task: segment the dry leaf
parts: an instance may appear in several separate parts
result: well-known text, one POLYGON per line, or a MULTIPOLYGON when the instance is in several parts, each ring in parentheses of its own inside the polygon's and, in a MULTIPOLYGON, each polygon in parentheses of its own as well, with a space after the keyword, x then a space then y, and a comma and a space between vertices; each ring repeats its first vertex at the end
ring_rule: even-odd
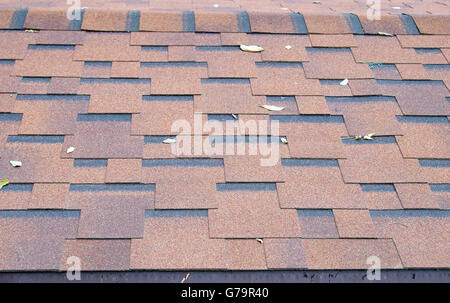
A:
POLYGON ((348 79, 344 79, 344 80, 340 82, 341 87, 342 86, 346 86, 348 84, 349 80, 348 79))
POLYGON ((255 240, 261 244, 263 244, 263 240, 259 238, 258 238, 255 240))
POLYGON ((289 50, 290 49, 293 47, 289 45, 286 45, 285 48, 289 50))
POLYGON ((214 8, 218 8, 220 6, 218 4, 214 4, 213 6, 214 8))
POLYGON ((401 9, 401 7, 397 6, 393 6, 392 9, 396 9, 397 10, 401 9))
POLYGON ((181 280, 181 283, 183 283, 187 280, 190 275, 190 273, 187 273, 185 277, 181 280))
POLYGON ((280 111, 284 109, 284 107, 271 105, 261 105, 261 107, 271 111, 280 111))
POLYGON ((321 4, 321 2, 319 1, 314 1, 311 3, 316 4, 321 4))
POLYGON ((0 189, 1 189, 5 186, 10 183, 10 180, 9 179, 5 179, 1 181, 0 184, 0 189))
POLYGON ((234 119, 237 120, 238 118, 235 114, 231 114, 234 119))
POLYGON ((373 133, 371 133, 363 137, 364 140, 373 140, 372 136, 376 134, 373 133))
POLYGON ((71 147, 68 148, 66 152, 67 154, 68 152, 68 154, 73 152, 75 149, 75 148, 71 146, 71 147))
POLYGON ((286 138, 282 137, 281 136, 280 141, 284 144, 288 144, 288 142, 286 138))
POLYGON ((34 32, 39 32, 39 30, 27 29, 26 28, 25 32, 36 33, 34 32))
POLYGON ((11 162, 10 160, 10 164, 14 167, 20 167, 22 166, 22 162, 20 161, 16 161, 12 160, 11 162))
POLYGON ((171 144, 176 143, 176 138, 168 138, 164 140, 163 143, 167 144, 171 144))
POLYGON ((240 45, 240 49, 243 51, 250 52, 260 52, 264 50, 263 48, 255 45, 240 45))
POLYGON ((357 140, 359 140, 363 137, 357 135, 358 136, 353 137, 357 140))
POLYGON ((378 32, 379 35, 388 36, 395 36, 393 34, 382 32, 378 32))

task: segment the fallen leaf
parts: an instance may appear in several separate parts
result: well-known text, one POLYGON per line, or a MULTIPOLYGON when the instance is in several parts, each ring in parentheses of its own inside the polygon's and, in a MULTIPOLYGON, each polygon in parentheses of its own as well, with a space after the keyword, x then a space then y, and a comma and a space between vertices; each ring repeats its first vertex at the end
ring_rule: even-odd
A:
POLYGON ((213 6, 214 8, 218 8, 220 6, 218 4, 214 4, 213 6))
POLYGON ((293 47, 289 45, 286 45, 285 48, 289 50, 290 49, 293 47))
POLYGON ((5 186, 10 183, 10 180, 9 179, 5 179, 1 181, 0 184, 0 189, 1 189, 5 186))
POLYGON ((264 50, 263 48, 255 45, 240 45, 240 49, 243 51, 250 52, 260 52, 264 50))
POLYGON ((259 238, 258 238, 255 240, 261 244, 263 244, 263 240, 259 238))
POLYGON ((311 3, 316 4, 321 4, 321 2, 319 1, 314 1, 311 3))
POLYGON ((22 162, 20 161, 16 161, 12 160, 11 162, 10 160, 10 164, 14 167, 20 167, 22 166, 22 162))
POLYGON ((39 32, 39 30, 27 29, 26 28, 25 32, 36 33, 34 32, 39 32))
POLYGON ((353 137, 357 140, 359 140, 363 137, 357 135, 358 136, 353 137))
POLYGON ((75 149, 75 148, 71 146, 71 147, 68 148, 66 152, 67 154, 68 152, 68 154, 73 152, 75 149))
POLYGON ((190 275, 190 273, 187 273, 185 277, 181 280, 181 283, 183 283, 187 280, 190 275))
POLYGON ((163 143, 167 144, 171 144, 176 143, 176 138, 168 138, 164 140, 163 143))
POLYGON ((288 144, 288 142, 286 138, 282 137, 281 136, 280 141, 284 144, 288 144))
POLYGON ((396 9, 397 10, 401 9, 401 7, 397 6, 393 6, 392 9, 396 9))
POLYGON ((382 32, 378 32, 378 35, 389 36, 395 36, 393 34, 382 32))
POLYGON ((284 109, 284 107, 271 105, 261 105, 261 107, 271 111, 280 111, 284 109))
POLYGON ((376 134, 373 133, 371 133, 363 137, 364 140, 373 140, 372 136, 376 134))
POLYGON ((342 86, 346 86, 348 84, 349 80, 348 79, 344 79, 344 80, 340 82, 341 87, 342 86))
POLYGON ((232 117, 236 120, 239 118, 234 114, 232 114, 232 117))

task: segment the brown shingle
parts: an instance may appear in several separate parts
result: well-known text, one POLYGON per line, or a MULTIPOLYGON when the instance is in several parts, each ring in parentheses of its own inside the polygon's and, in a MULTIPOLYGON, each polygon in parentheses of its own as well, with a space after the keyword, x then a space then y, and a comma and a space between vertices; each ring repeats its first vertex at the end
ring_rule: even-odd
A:
POLYGON ((66 240, 64 246, 60 268, 62 270, 67 270, 69 266, 67 263, 69 257, 74 256, 80 258, 82 270, 89 271, 93 271, 130 270, 130 240, 102 240, 80 239, 78 240, 66 240))
POLYGON ((360 210, 334 209, 333 212, 335 219, 340 238, 376 238, 376 233, 368 210, 360 210))
POLYGON ((218 200, 219 208, 215 209, 209 210, 209 224, 210 236, 214 238, 238 238, 295 237, 300 236, 300 229, 296 212, 295 210, 280 209, 276 191, 272 190, 226 190, 217 192, 216 196, 218 200))
POLYGON ((402 268, 402 263, 392 239, 302 239, 307 258, 308 269, 362 269, 366 270, 369 266, 367 263, 367 259, 372 256, 380 257, 381 269, 385 269, 402 268))
POLYGON ((30 202, 28 206, 29 209, 60 209, 64 208, 66 198, 69 192, 69 183, 51 183, 47 184, 43 183, 34 183, 33 189, 30 202))
POLYGON ((225 269, 228 267, 226 259, 227 255, 226 250, 226 241, 222 239, 211 239, 208 235, 208 218, 204 216, 192 216, 174 213, 166 215, 156 211, 154 215, 147 216, 145 220, 145 225, 144 234, 142 239, 133 239, 131 242, 131 258, 130 267, 133 269, 194 269, 225 269))

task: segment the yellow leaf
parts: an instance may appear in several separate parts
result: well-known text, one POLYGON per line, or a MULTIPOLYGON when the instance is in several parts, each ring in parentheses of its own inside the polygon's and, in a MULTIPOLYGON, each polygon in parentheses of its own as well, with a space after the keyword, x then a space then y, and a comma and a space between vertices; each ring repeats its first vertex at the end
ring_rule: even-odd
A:
POLYGON ((0 184, 0 189, 1 189, 5 186, 10 183, 10 180, 9 179, 5 179, 1 181, 0 184))

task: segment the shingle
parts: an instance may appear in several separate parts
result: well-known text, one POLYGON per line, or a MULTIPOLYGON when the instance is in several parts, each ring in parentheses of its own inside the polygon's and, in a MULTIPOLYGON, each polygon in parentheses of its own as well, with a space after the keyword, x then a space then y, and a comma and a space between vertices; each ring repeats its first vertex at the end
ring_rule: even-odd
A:
POLYGON ((347 22, 345 17, 340 14, 330 14, 326 15, 322 14, 305 14, 305 22, 309 33, 332 34, 343 34, 350 33, 350 29, 347 22))
POLYGON ((362 193, 362 197, 366 204, 367 208, 372 210, 393 209, 403 209, 393 184, 361 184, 362 193))
POLYGON ((141 180, 141 159, 109 159, 107 168, 106 173, 106 183, 139 183, 141 180))
POLYGON ((373 222, 379 237, 385 237, 392 238, 395 244, 404 267, 407 268, 424 268, 447 267, 449 266, 448 252, 449 248, 448 233, 449 224, 448 219, 445 215, 438 217, 424 213, 417 212, 407 217, 407 211, 402 211, 394 216, 392 211, 379 211, 378 213, 371 212, 373 222))
POLYGON ((253 239, 226 239, 227 251, 227 261, 228 269, 233 270, 258 270, 267 269, 265 254, 263 245, 257 241, 253 239))
POLYGON ((60 30, 56 31, 50 30, 39 31, 39 32, 36 38, 36 44, 51 45, 82 45, 86 34, 86 32, 82 31, 66 31, 60 30))
POLYGON ((196 31, 203 32, 238 32, 239 30, 238 18, 236 13, 232 11, 223 11, 201 10, 195 10, 195 27, 196 31))
MULTIPOLYGON (((166 10, 159 11, 153 10, 149 11, 143 10, 141 11, 140 24, 139 29, 142 31, 167 32, 178 32, 183 31, 183 12, 175 10, 174 11, 166 10)), ((164 45, 164 43, 161 44, 164 45)))
POLYGON ((64 209, 65 201, 69 191, 69 183, 47 183, 49 184, 41 183, 34 184, 30 202, 28 205, 28 209, 64 209))
POLYGON ((318 79, 308 79, 305 77, 306 69, 306 62, 305 64, 305 70, 302 65, 298 63, 277 63, 266 62, 257 64, 257 79, 250 79, 251 83, 252 91, 254 95, 321 95, 322 93, 318 79), (273 80, 277 78, 277 82, 273 80))
POLYGON ((24 28, 36 29, 55 30, 68 30, 70 20, 67 17, 67 13, 65 9, 57 9, 33 7, 28 10, 24 25, 24 28))
POLYGON ((260 61, 261 55, 258 53, 250 53, 241 51, 238 47, 197 47, 196 51, 197 57, 197 61, 207 62, 208 72, 208 78, 248 78, 257 76, 257 71, 255 65, 255 61, 260 61))
POLYGON ((73 54, 73 60, 92 61, 139 61, 139 57, 140 47, 136 46, 130 46, 130 33, 105 33, 93 32, 86 34, 83 45, 77 45, 73 54))
POLYGON ((20 134, 62 135, 75 133, 76 121, 78 114, 87 112, 89 100, 86 98, 73 98, 69 95, 55 95, 51 98, 47 97, 48 95, 18 95, 19 100, 15 101, 14 108, 15 112, 23 113, 22 123, 19 129, 20 134))
POLYGON ((289 62, 308 61, 308 56, 305 47, 310 47, 311 45, 309 38, 303 35, 285 35, 277 34, 279 35, 269 34, 247 34, 248 43, 252 45, 257 45, 263 48, 264 50, 261 54, 262 61, 289 62))
POLYGON ((446 139, 450 130, 449 122, 444 117, 400 116, 396 118, 400 121, 403 135, 398 137, 398 144, 403 156, 406 158, 428 158, 433 159, 446 158, 450 158, 450 153, 446 139))
POLYGON ((307 267, 305 254, 301 239, 296 238, 286 239, 268 238, 270 239, 264 239, 264 246, 267 263, 267 268, 272 269, 299 269, 307 267))
POLYGON ((396 191, 402 204, 403 208, 407 209, 411 208, 416 209, 424 209, 439 208, 439 206, 434 199, 432 193, 428 184, 424 183, 409 183, 411 184, 405 183, 407 184, 395 184, 396 191))
POLYGON ((77 234, 77 238, 101 239, 119 239, 142 238, 144 230, 144 211, 147 209, 153 209, 153 195, 151 191, 127 191, 120 188, 116 191, 109 190, 91 191, 87 188, 88 191, 75 191, 71 189, 66 202, 66 208, 71 209, 81 209, 81 214, 77 234))
POLYGON ((80 258, 82 270, 91 271, 109 271, 113 270, 117 271, 130 269, 130 248, 131 244, 129 239, 123 240, 104 240, 82 239, 76 240, 66 240, 64 246, 61 261, 60 270, 68 270, 70 264, 67 264, 69 257, 74 256, 80 258))
POLYGON ((27 48, 29 44, 34 44, 36 36, 30 33, 18 33, 11 31, 2 31, 0 34, 0 60, 7 59, 24 59, 27 52, 27 48))
POLYGON ((342 116, 310 115, 312 116, 271 116, 271 121, 276 120, 280 120, 280 135, 286 135, 288 141, 289 149, 291 157, 298 158, 323 158, 327 159, 334 158, 345 158, 342 144, 340 140, 340 136, 347 136, 347 131, 343 122, 342 116))
POLYGON ((361 208, 365 207, 360 186, 355 184, 345 184, 342 178, 340 170, 335 160, 313 160, 291 159, 283 159, 283 172, 286 183, 278 183, 277 186, 281 208, 316 209, 349 208, 361 208))
POLYGON ((396 64, 397 69, 399 72, 403 80, 428 80, 429 78, 428 74, 427 73, 422 64, 396 64))
POLYGON ((384 15, 378 20, 372 20, 368 19, 367 15, 364 14, 358 15, 358 17, 364 30, 365 34, 377 34, 380 32, 389 33, 395 35, 408 34, 407 30, 404 25, 400 17, 396 15, 384 15))
POLYGON ((111 9, 107 10, 94 8, 86 11, 83 16, 83 20, 81 30, 100 31, 124 31, 127 20, 127 11, 123 10, 117 10, 111 9))
POLYGON ((381 269, 387 269, 402 268, 402 262, 394 244, 391 239, 304 239, 302 241, 307 258, 308 269, 367 269, 367 259, 372 256, 379 256, 381 263, 381 269))
POLYGON ((450 48, 450 43, 447 35, 398 35, 398 39, 402 47, 407 48, 450 48))
POLYGON ((272 13, 266 12, 248 11, 248 15, 250 23, 251 31, 259 33, 296 33, 297 31, 292 22, 292 18, 290 14, 286 13, 272 13))
POLYGON ((188 95, 182 96, 171 96, 152 95, 144 97, 143 101, 140 102, 141 106, 140 114, 134 114, 132 118, 131 128, 132 134, 159 135, 163 135, 178 134, 178 129, 172 131, 172 125, 175 121, 184 120, 188 121, 192 126, 194 121, 194 105, 192 101, 193 97, 188 95))
POLYGON ((437 15, 433 16, 425 15, 419 16, 421 15, 414 15, 413 18, 419 29, 421 34, 432 34, 434 35, 439 34, 450 35, 450 26, 447 19, 447 16, 443 15, 437 15))
POLYGON ((169 46, 168 49, 168 61, 177 61, 181 62, 185 61, 187 62, 191 61, 196 61, 197 57, 197 53, 194 46, 169 46))
POLYGON ((5 210, 24 210, 28 208, 28 205, 31 198, 32 188, 33 190, 33 184, 13 184, 11 183, 3 187, 0 191, 0 209, 5 210))
POLYGON ((346 153, 347 159, 339 159, 339 166, 345 182, 358 183, 397 183, 420 182, 424 182, 425 178, 416 159, 404 159, 393 137, 379 137, 372 141, 360 142, 353 139, 345 140, 344 148, 346 153), (361 167, 366 168, 361 171, 361 167))
POLYGON ((322 96, 296 96, 296 98, 298 109, 300 114, 329 114, 329 110, 324 97, 322 96))
POLYGON ((300 229, 296 212, 295 210, 280 209, 276 190, 236 190, 217 192, 216 197, 219 205, 218 209, 209 210, 209 227, 210 237, 217 238, 254 238, 277 237, 281 238, 288 237, 296 237, 300 236, 300 229))
MULTIPOLYGON (((88 117, 93 117, 98 120, 96 121, 77 121, 76 130, 73 136, 67 137, 64 143, 63 150, 60 157, 81 158, 138 158, 142 156, 143 142, 143 136, 131 136, 131 123, 126 121, 97 121, 111 116, 99 115, 96 116, 88 115, 88 117), (68 154, 65 152, 70 145, 76 147, 75 152, 68 154)), ((112 115, 113 118, 117 116, 112 115)))
POLYGON ((140 77, 151 78, 151 93, 157 95, 189 95, 200 94, 200 78, 207 78, 207 69, 206 64, 190 62, 174 62, 166 63, 150 62, 148 63, 141 63, 141 70, 140 77))
POLYGON ((355 36, 354 38, 357 44, 357 47, 352 48, 352 52, 355 58, 356 62, 368 62, 391 63, 420 63, 420 59, 414 50, 405 48, 402 48, 396 37, 372 36, 365 35, 363 36, 355 36))
POLYGON ((334 34, 330 35, 316 34, 310 34, 309 37, 311 41, 311 45, 314 47, 329 47, 333 48, 346 47, 353 47, 357 46, 352 34, 334 34))
POLYGON ((72 159, 60 159, 59 155, 61 151, 61 144, 57 143, 6 143, 4 147, 0 164, 0 168, 8 177, 13 182, 23 182, 27 183, 42 182, 69 182, 69 175, 67 173, 72 165, 72 159), (23 166, 19 168, 12 167, 9 161, 14 159, 22 162, 23 166))
POLYGON ((308 48, 307 50, 310 61, 303 64, 305 72, 307 78, 334 79, 340 79, 342 80, 346 78, 350 79, 353 78, 372 78, 372 74, 368 66, 364 64, 360 64, 356 63, 349 49, 347 48, 308 48))
POLYGON ((261 114, 267 111, 259 106, 265 104, 265 98, 262 96, 253 96, 250 84, 249 79, 204 79, 202 83, 201 95, 194 98, 194 108, 196 112, 240 114, 241 113, 256 114, 260 113, 261 114))
POLYGON ((362 210, 333 209, 333 212, 340 238, 376 238, 376 234, 369 211, 361 209, 362 210))
POLYGON ((370 133, 374 133, 378 135, 386 135, 403 134, 403 133, 400 123, 396 120, 396 115, 400 115, 401 111, 397 103, 394 98, 384 97, 371 97, 338 97, 334 98, 330 97, 326 98, 330 113, 336 115, 343 115, 348 132, 350 136, 361 135, 366 135, 370 133))
POLYGON ((77 94, 80 84, 80 78, 68 78, 56 77, 52 77, 49 85, 47 91, 48 94, 77 94))
POLYGON ((297 211, 301 230, 301 234, 302 238, 337 238, 339 237, 336 226, 336 223, 331 209, 298 209, 297 211))
POLYGON ((193 45, 194 37, 195 33, 189 33, 167 32, 131 32, 131 38, 130 45, 141 45, 154 46, 167 45, 165 46, 172 45, 193 45))
POLYGON ((59 269, 60 262, 65 238, 74 237, 77 229, 79 212, 70 211, 2 211, 0 219, 0 252, 2 256, 0 263, 0 270, 5 271, 13 271, 50 270, 54 271, 59 269))
MULTIPOLYGON (((183 159, 177 160, 168 160, 164 162, 160 161, 161 165, 142 168, 142 181, 146 183, 156 183, 155 209, 194 209, 217 208, 218 204, 215 198, 216 187, 216 183, 220 182, 224 182, 224 176, 223 167, 219 166, 212 167, 204 166, 180 166, 183 159), (169 162, 175 166, 167 166, 169 162), (209 177, 204 179, 207 174, 209 177)), ((200 163, 204 159, 199 159, 200 163)))
POLYGON ((74 53, 72 46, 35 45, 28 49, 25 59, 16 63, 14 67, 14 75, 37 77, 61 76, 62 77, 80 77, 82 70, 82 62, 76 62, 71 60, 74 53))
POLYGON ((88 112, 91 113, 136 113, 141 111, 141 104, 142 96, 150 93, 150 79, 133 79, 119 78, 117 79, 82 79, 78 94, 86 94, 90 95, 89 107, 88 112), (127 102, 123 102, 123 100, 127 100, 127 102))
POLYGON ((445 115, 450 113, 450 108, 448 103, 445 98, 449 96, 449 92, 445 86, 441 81, 400 81, 378 80, 377 82, 383 94, 384 95, 395 96, 404 115, 445 115))
POLYGON ((165 216, 147 216, 145 219, 145 225, 144 234, 142 239, 133 239, 131 242, 131 260, 130 265, 131 269, 175 269, 182 270, 187 268, 194 269, 224 269, 228 268, 226 260, 227 255, 226 250, 226 242, 222 239, 211 239, 208 235, 208 218, 201 216, 190 216, 187 214, 184 216, 179 216, 176 213, 165 216))
MULTIPOLYGON (((277 182, 284 181, 281 169, 281 160, 278 155, 274 154, 274 150, 278 148, 278 143, 272 143, 268 149, 270 153, 269 155, 259 155, 263 152, 260 151, 258 155, 240 156, 236 155, 232 156, 224 156, 225 172, 225 180, 228 182, 277 182), (266 161, 262 160, 266 158, 266 161)), ((261 150, 261 145, 258 146, 261 150)))

